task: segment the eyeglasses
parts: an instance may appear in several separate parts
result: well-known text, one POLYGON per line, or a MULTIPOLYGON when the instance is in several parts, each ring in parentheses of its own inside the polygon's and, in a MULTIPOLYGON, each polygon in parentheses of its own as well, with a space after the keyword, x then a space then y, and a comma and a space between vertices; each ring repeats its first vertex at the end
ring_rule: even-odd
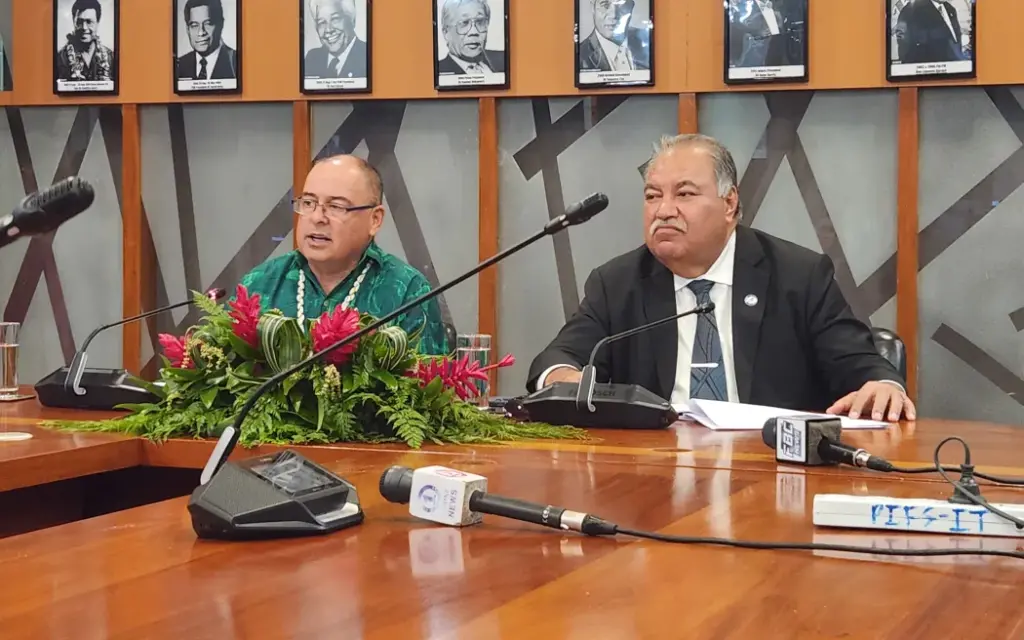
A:
POLYGON ((488 29, 489 24, 487 19, 483 18, 478 18, 474 19, 467 19, 458 21, 455 26, 456 33, 459 35, 466 35, 470 30, 471 26, 475 26, 477 31, 482 33, 488 29))
POLYGON ((349 213, 355 211, 374 209, 377 205, 373 204, 354 206, 348 206, 335 202, 331 202, 324 204, 320 203, 317 199, 309 197, 301 197, 292 199, 293 211, 301 215, 311 215, 315 213, 319 207, 322 207, 326 215, 331 218, 338 219, 345 217, 349 213))

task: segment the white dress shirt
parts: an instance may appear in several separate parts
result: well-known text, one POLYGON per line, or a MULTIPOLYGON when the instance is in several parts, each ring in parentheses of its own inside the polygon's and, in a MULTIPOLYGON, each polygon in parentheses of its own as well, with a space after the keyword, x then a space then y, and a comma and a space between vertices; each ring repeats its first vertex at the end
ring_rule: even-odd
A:
POLYGON ((456 64, 463 69, 464 73, 469 74, 480 74, 491 73, 493 72, 485 61, 482 55, 479 62, 471 62, 463 59, 449 52, 449 55, 456 64))
MULTIPOLYGON (((736 235, 734 231, 722 252, 705 274, 696 278, 689 279, 674 275, 676 313, 682 313, 697 306, 696 295, 686 286, 694 280, 707 280, 714 283, 709 293, 711 301, 715 304, 714 314, 720 339, 728 394, 727 401, 738 402, 738 395, 733 356, 732 325, 732 296, 736 235)), ((692 356, 698 316, 691 315, 678 319, 677 324, 677 351, 675 381, 670 400, 674 404, 688 404, 690 397, 690 388, 692 356)))
POLYGON ((599 43, 612 68, 612 71, 630 71, 635 70, 635 64, 630 50, 628 46, 628 39, 624 39, 621 45, 617 44, 601 35, 600 32, 595 31, 599 43))
POLYGON ((771 35, 780 35, 780 30, 774 9, 764 0, 756 0, 756 4, 766 22, 771 35))
POLYGON ((944 3, 938 0, 931 0, 939 13, 943 18, 955 40, 956 38, 956 32, 953 26, 950 16, 944 3))
POLYGON ((328 67, 336 76, 340 77, 340 73, 354 45, 356 38, 353 36, 347 46, 340 55, 335 56, 335 55, 328 52, 328 67))
MULTIPOLYGON (((218 48, 204 58, 207 62, 206 69, 207 79, 212 78, 213 69, 215 68, 222 46, 218 44, 218 48)), ((195 77, 199 78, 202 68, 203 56, 197 52, 196 61, 196 72, 195 77)))

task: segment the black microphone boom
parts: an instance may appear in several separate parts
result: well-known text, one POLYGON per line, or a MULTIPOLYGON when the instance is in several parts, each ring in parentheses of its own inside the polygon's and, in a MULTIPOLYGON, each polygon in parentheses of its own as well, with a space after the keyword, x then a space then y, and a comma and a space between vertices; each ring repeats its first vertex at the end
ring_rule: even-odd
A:
POLYGON ((11 214, 0 218, 0 247, 7 245, 22 237, 40 235, 52 232, 69 219, 88 209, 94 202, 95 194, 91 184, 77 177, 70 177, 56 183, 45 189, 25 196, 11 214))
MULTIPOLYGON (((193 298, 100 326, 90 333, 75 354, 69 366, 59 368, 36 383, 35 390, 42 405, 50 407, 81 409, 114 410, 118 405, 154 402, 158 400, 151 392, 132 383, 132 375, 124 369, 87 369, 87 349, 95 337, 104 330, 124 325, 175 309, 194 304, 193 298)), ((225 296, 225 289, 208 290, 205 295, 216 302, 225 296)))
POLYGON ((233 432, 219 459, 209 467, 214 475, 227 460, 241 435, 242 424, 258 400, 269 390, 294 373, 307 367, 328 353, 349 343, 359 339, 409 311, 438 296, 487 268, 516 253, 544 237, 558 232, 570 226, 583 223, 608 207, 609 201, 606 195, 596 192, 584 200, 568 208, 566 212, 552 220, 540 231, 511 247, 480 263, 474 268, 441 286, 422 295, 383 316, 369 325, 324 348, 291 367, 276 374, 257 387, 238 413, 232 426, 233 432))
POLYGON ((683 312, 603 338, 596 343, 591 352, 588 363, 582 369, 579 383, 563 382, 547 386, 526 397, 521 404, 532 420, 588 428, 658 429, 667 427, 678 420, 678 414, 667 400, 640 386, 612 383, 597 383, 594 362, 600 349, 609 343, 633 336, 686 316, 714 312, 715 304, 709 302, 683 312))

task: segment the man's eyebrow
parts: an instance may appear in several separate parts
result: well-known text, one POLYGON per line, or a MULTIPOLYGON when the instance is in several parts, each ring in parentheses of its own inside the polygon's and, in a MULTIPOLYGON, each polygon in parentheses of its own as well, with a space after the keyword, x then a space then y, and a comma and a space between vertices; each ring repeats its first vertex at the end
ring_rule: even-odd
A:
MULTIPOLYGON (((349 199, 343 196, 329 196, 324 199, 328 202, 332 202, 340 200, 346 203, 352 203, 349 199)), ((310 197, 318 200, 319 196, 318 195, 307 191, 302 193, 301 197, 310 197)))

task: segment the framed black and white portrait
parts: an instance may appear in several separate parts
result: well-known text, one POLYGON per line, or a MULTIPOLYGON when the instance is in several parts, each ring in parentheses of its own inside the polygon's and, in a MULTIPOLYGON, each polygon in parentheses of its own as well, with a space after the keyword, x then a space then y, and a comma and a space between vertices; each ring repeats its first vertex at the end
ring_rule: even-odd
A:
POLYGON ((367 0, 300 0, 300 43, 302 54, 300 65, 300 90, 304 93, 344 93, 367 92, 371 91, 371 47, 369 39, 371 20, 371 3, 367 0))
POLYGON ((242 87, 241 76, 241 0, 173 0, 174 47, 173 76, 175 94, 239 93, 242 87))
POLYGON ((575 0, 575 83, 577 88, 588 88, 618 86, 642 86, 654 84, 654 55, 653 0, 575 0))
POLYGON ((118 46, 119 0, 54 0, 54 14, 53 26, 54 48, 53 71, 54 93, 58 95, 106 94, 115 96, 118 92, 118 46))
POLYGON ((808 78, 808 0, 726 0, 724 7, 725 15, 725 82, 729 84, 747 84, 773 82, 806 82, 808 78))
POLYGON ((433 0, 435 89, 440 90, 496 88, 509 88, 509 39, 508 0, 433 0))
POLYGON ((889 81, 909 80, 925 78, 976 78, 976 13, 974 0, 884 0, 887 10, 887 77, 889 81))

